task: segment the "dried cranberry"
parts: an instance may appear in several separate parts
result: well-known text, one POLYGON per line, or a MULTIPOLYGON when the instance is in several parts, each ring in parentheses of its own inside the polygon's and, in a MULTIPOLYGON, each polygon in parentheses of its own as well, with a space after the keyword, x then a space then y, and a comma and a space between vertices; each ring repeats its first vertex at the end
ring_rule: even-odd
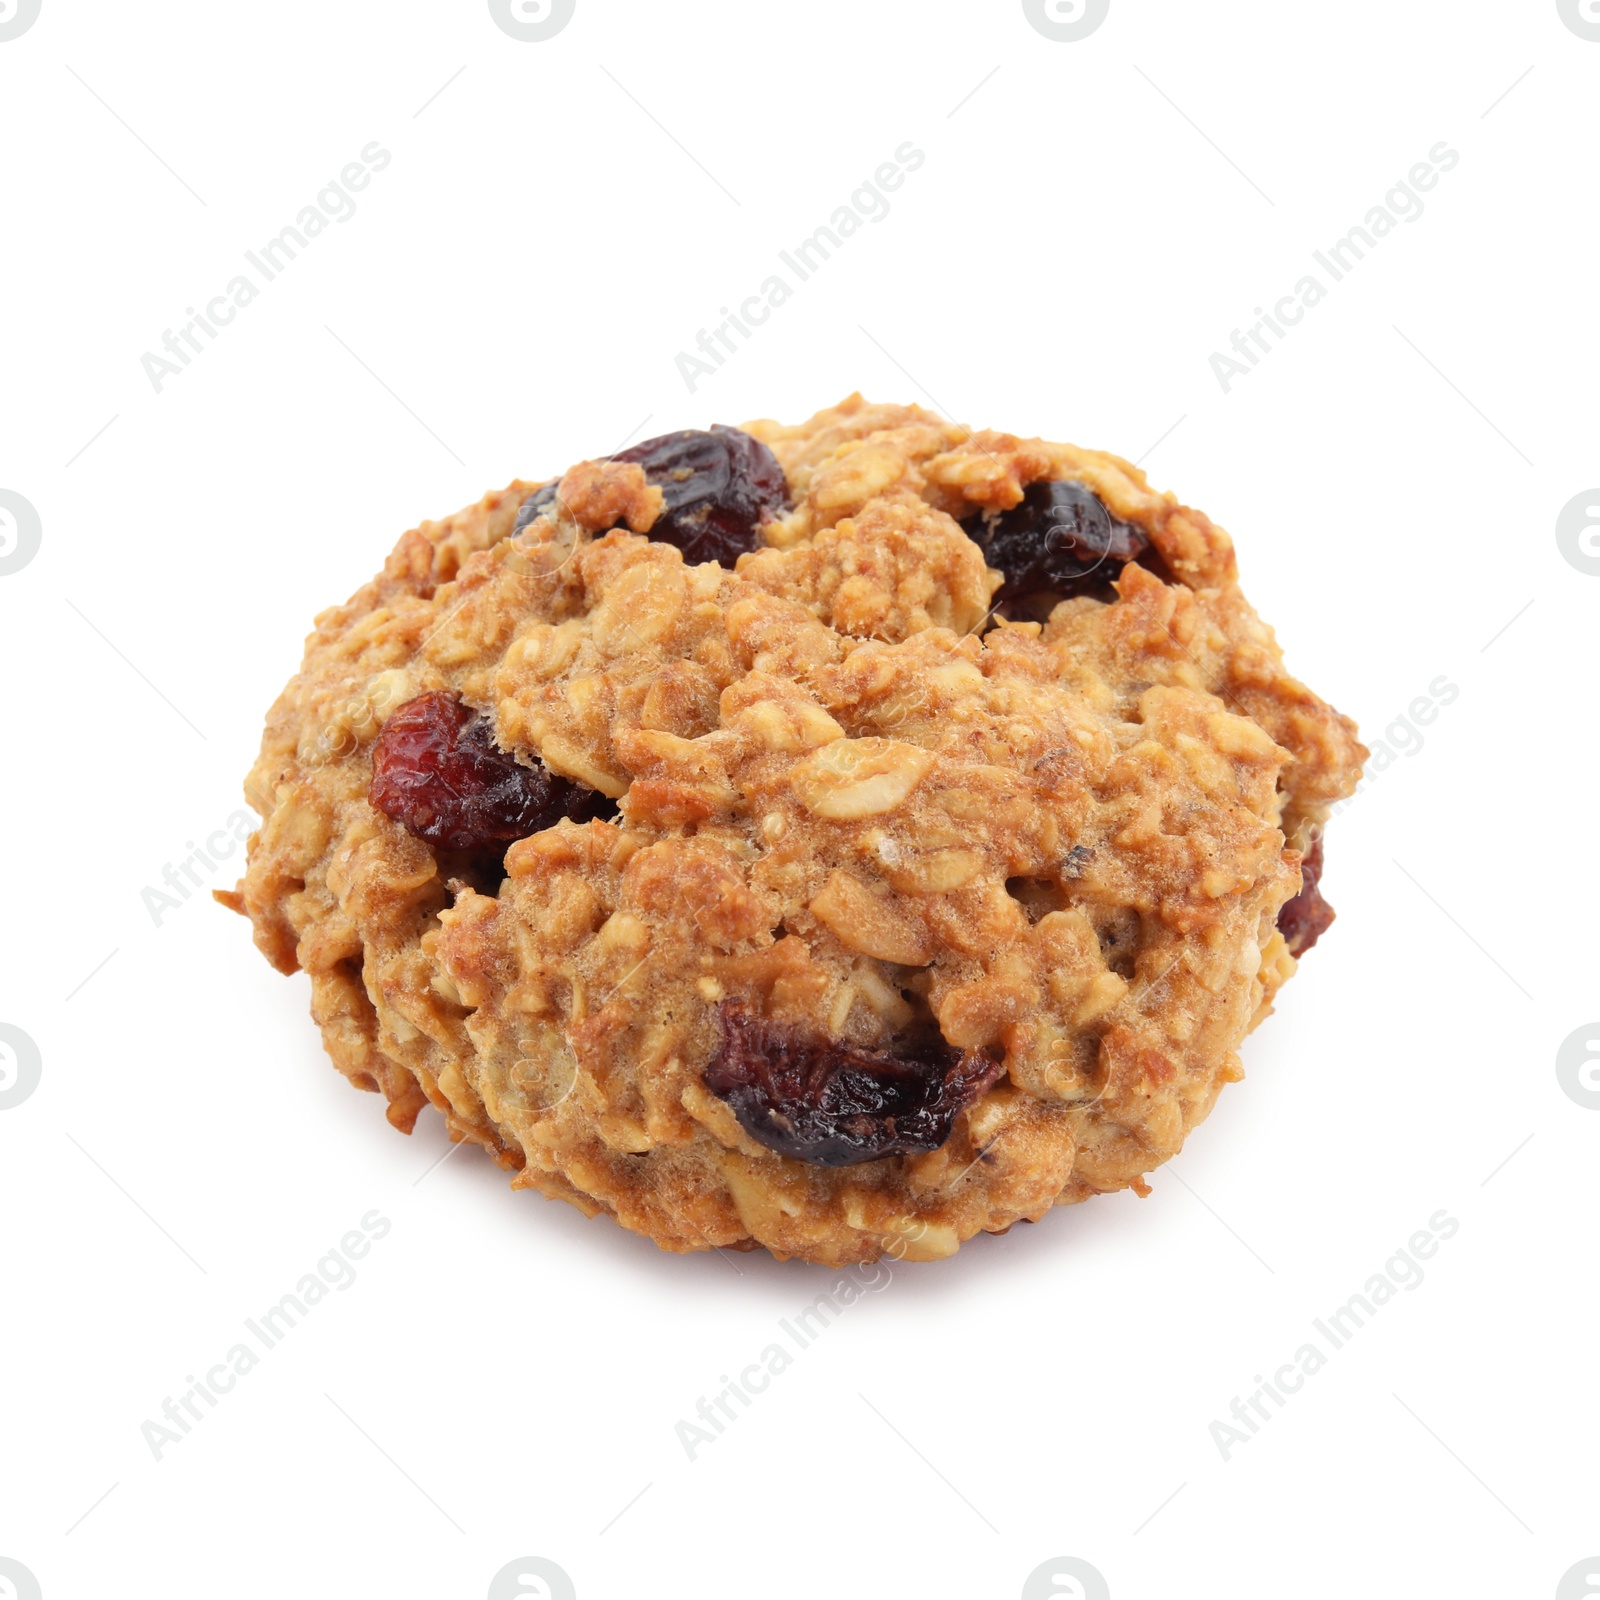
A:
POLYGON ((564 816, 580 821, 610 809, 610 802, 593 791, 551 774, 545 766, 526 767, 494 744, 492 723, 449 692, 433 691, 404 703, 386 721, 375 744, 369 799, 373 806, 437 848, 472 851, 498 848, 554 825, 564 816))
POLYGON ((663 490, 664 508, 648 535, 652 539, 679 547, 688 563, 718 562, 731 568, 739 554, 759 548, 759 526, 789 510, 787 483, 780 463, 764 443, 739 430, 716 424, 710 431, 684 430, 651 439, 618 453, 613 460, 640 464, 649 482, 663 490))
POLYGON ((1321 894, 1320 879, 1323 868, 1323 840, 1319 832, 1315 836, 1301 863, 1303 885, 1299 893, 1282 907, 1276 923, 1292 955, 1298 958, 1313 946, 1335 919, 1335 911, 1321 894))
POLYGON ((1004 1066, 979 1052, 962 1052, 936 1039, 904 1055, 870 1051, 753 1017, 740 1001, 725 1001, 720 1007, 721 1041, 705 1072, 706 1086, 729 1103, 744 1130, 758 1142, 785 1155, 827 1166, 851 1165, 901 1153, 936 1149, 949 1138, 955 1116, 1000 1078, 1004 1066))
POLYGON ((1045 593, 1061 599, 1082 595, 1112 598, 1111 584, 1126 563, 1146 555, 1151 546, 1147 535, 1134 525, 1114 517, 1094 492, 1079 481, 1069 479, 1031 483, 1018 505, 999 513, 981 513, 963 522, 966 533, 983 547, 988 565, 1004 573, 1005 581, 994 597, 997 603, 1045 593))
MULTIPOLYGON (((784 469, 766 445, 740 430, 716 424, 710 431, 684 430, 650 439, 616 454, 611 460, 640 464, 649 483, 663 490, 663 508, 647 537, 676 546, 691 565, 715 561, 731 568, 739 555, 758 548, 760 525, 791 509, 784 469)), ((520 531, 557 500, 558 482, 537 490, 519 509, 513 532, 520 531)))

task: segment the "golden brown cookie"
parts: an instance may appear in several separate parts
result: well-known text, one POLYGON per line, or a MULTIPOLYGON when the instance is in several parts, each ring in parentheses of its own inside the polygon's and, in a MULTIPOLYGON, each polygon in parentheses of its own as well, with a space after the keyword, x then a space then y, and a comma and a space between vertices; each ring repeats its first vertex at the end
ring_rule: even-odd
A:
POLYGON ((1316 886, 1329 805, 1354 791, 1365 754, 1350 723, 1285 672, 1275 639, 1242 596, 1228 535, 1115 456, 951 424, 917 407, 870 405, 855 396, 801 424, 673 435, 571 470, 556 484, 515 483, 451 518, 405 533, 376 580, 317 620, 301 669, 273 707, 246 794, 264 817, 234 903, 275 965, 311 975, 314 1014, 335 1064, 358 1086, 381 1090, 403 1131, 427 1102, 531 1188, 613 1217, 669 1249, 752 1248, 834 1264, 894 1255, 927 1260, 1059 1205, 1142 1183, 1242 1073, 1237 1049, 1331 916, 1316 886))

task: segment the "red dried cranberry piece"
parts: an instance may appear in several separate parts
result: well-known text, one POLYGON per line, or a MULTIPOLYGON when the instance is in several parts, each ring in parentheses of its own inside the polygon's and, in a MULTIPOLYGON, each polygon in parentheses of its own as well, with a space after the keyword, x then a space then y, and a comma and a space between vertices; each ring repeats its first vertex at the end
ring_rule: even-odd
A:
POLYGON ((1299 893, 1282 907, 1276 924, 1292 953, 1297 959, 1312 947, 1335 919, 1335 911, 1321 894, 1320 879, 1323 868, 1323 839, 1318 832, 1301 863, 1303 886, 1299 893))
POLYGON ((386 721, 375 744, 369 799, 372 805, 436 848, 470 851, 498 848, 554 825, 563 816, 582 821, 611 808, 605 797, 550 773, 543 765, 527 768, 494 744, 491 721, 472 710, 451 692, 433 691, 404 703, 386 721))
POLYGON ((754 1017, 740 1001, 724 1001, 720 1007, 721 1041, 704 1074, 706 1085, 730 1105, 744 1130, 758 1142, 787 1156, 827 1166, 852 1165, 896 1154, 937 1149, 949 1138, 955 1116, 993 1084, 1003 1073, 1003 1066, 980 1052, 961 1052, 937 1039, 904 1055, 870 1051, 754 1017))
POLYGON ((740 430, 716 424, 710 431, 684 430, 650 439, 618 453, 613 460, 640 464, 649 482, 663 491, 664 508, 648 534, 651 539, 679 547, 688 563, 717 562, 731 568, 739 555, 759 547, 759 526, 789 510, 787 483, 781 465, 765 444, 740 430))
POLYGON ((1071 479, 1031 483, 1017 505, 1001 513, 981 513, 965 520, 963 530, 983 547, 988 565, 1004 573, 1005 581, 994 597, 996 603, 1042 594, 1063 598, 1088 595, 1103 599, 1113 598, 1112 583, 1127 562, 1149 556, 1148 564, 1161 571, 1147 535, 1136 526, 1115 517, 1087 485, 1071 479))

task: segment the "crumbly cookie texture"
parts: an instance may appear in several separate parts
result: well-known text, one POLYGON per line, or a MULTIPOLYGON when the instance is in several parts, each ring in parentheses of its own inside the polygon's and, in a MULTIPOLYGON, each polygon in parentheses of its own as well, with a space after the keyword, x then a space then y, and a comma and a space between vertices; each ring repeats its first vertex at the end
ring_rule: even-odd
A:
POLYGON ((514 533, 518 511, 539 486, 518 481, 450 518, 406 532, 373 582, 316 620, 302 667, 272 708, 246 795, 264 816, 232 905, 250 916, 258 946, 281 971, 306 970, 327 1052, 353 1084, 385 1094, 391 1123, 407 1132, 428 1103, 529 1187, 615 1219, 668 1249, 755 1248, 825 1263, 947 1256, 964 1241, 1100 1193, 1144 1185, 1242 1071, 1237 1050, 1297 965, 1276 924, 1334 801, 1354 791, 1365 754, 1352 725, 1285 671, 1275 638, 1243 598, 1228 535, 1112 455, 956 425, 920 409, 851 399, 798 426, 745 425, 781 462, 792 505, 734 565, 687 565, 677 547, 650 539, 663 494, 632 461, 575 466, 548 509, 514 533), (793 1158, 756 1139, 706 1080, 729 1002, 798 1036, 884 1053, 913 1033, 996 1063, 941 1145, 843 1166, 793 1158), (509 845, 496 872, 438 850, 369 803, 374 741, 397 707, 442 690, 489 718, 498 749, 615 801, 610 819, 559 823, 509 845), (1124 565, 1104 596, 1063 599, 1041 622, 990 614, 1002 577, 961 524, 1017 506, 1032 483, 1074 479, 1150 542, 1151 561, 1124 565))

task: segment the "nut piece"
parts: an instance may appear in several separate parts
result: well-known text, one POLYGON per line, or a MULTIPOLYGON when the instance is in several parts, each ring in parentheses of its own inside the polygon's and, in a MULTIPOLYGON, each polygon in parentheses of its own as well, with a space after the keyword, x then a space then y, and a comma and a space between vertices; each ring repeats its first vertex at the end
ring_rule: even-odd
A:
POLYGON ((982 870, 982 858, 970 849, 946 848, 911 857, 897 868, 889 869, 885 874, 896 888, 906 892, 930 894, 951 892, 969 884, 982 870))
POLYGON ((771 751, 789 753, 812 749, 843 737, 843 728, 822 708, 806 700, 758 702, 739 714, 735 726, 752 734, 764 748, 771 751))
POLYGON ((900 480, 906 473, 906 462, 901 453, 888 444, 856 444, 819 469, 812 481, 810 494, 813 505, 826 517, 856 510, 900 480))
POLYGON ((671 563, 659 560, 625 569, 609 588, 604 599, 595 607, 589 619, 591 636, 604 655, 617 656, 646 649, 666 638, 677 624, 687 598, 687 586, 682 563, 674 558, 671 563))
POLYGON ((790 782, 795 794, 812 814, 830 820, 856 820, 891 812, 903 803, 936 763, 937 754, 921 747, 883 738, 837 739, 799 763, 790 771, 790 782))
POLYGON ((932 958, 934 942, 925 927, 886 898, 875 894, 862 880, 849 873, 836 869, 816 896, 811 901, 808 909, 848 947, 873 958, 905 966, 923 966, 932 958))
POLYGON ((613 461, 588 461, 573 466, 560 482, 559 501, 569 514, 584 529, 596 535, 624 521, 635 534, 647 533, 659 516, 663 501, 662 490, 648 483, 644 470, 636 464, 613 461))

